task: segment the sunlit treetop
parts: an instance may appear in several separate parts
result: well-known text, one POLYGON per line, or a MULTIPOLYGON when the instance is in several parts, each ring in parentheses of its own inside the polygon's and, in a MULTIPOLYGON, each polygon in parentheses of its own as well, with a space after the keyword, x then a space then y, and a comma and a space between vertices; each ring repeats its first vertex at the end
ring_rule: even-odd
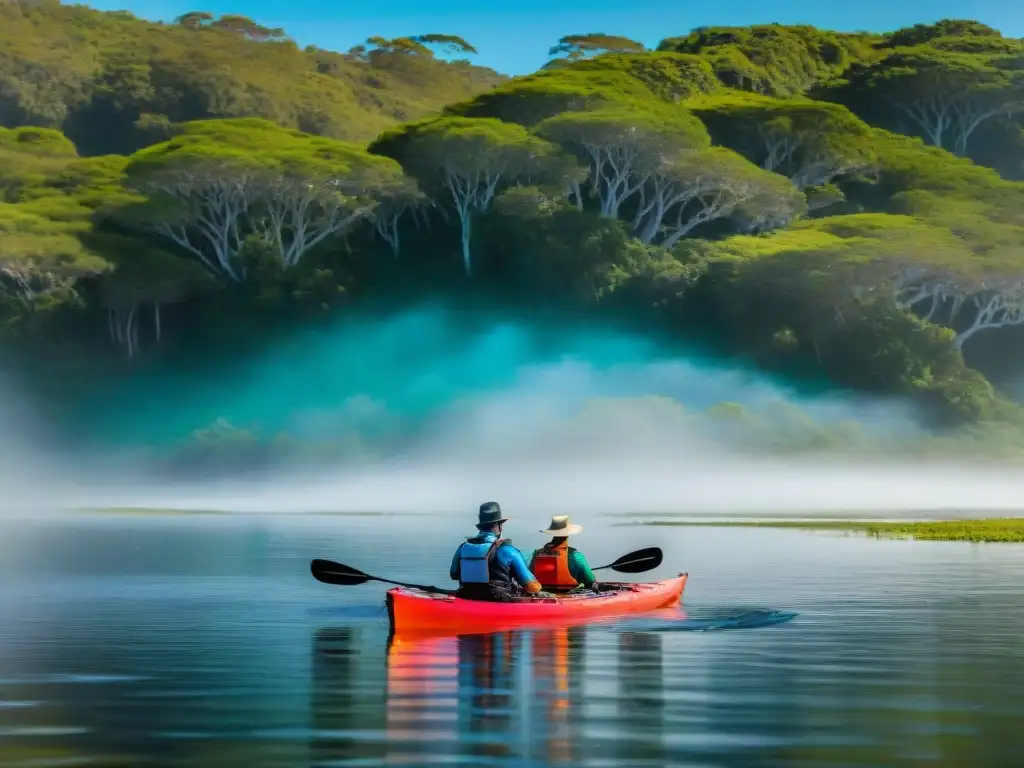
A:
POLYGON ((602 33, 570 34, 562 37, 557 44, 548 51, 550 56, 563 56, 569 60, 577 60, 587 56, 613 52, 622 53, 638 53, 646 50, 643 44, 631 39, 621 36, 602 33))

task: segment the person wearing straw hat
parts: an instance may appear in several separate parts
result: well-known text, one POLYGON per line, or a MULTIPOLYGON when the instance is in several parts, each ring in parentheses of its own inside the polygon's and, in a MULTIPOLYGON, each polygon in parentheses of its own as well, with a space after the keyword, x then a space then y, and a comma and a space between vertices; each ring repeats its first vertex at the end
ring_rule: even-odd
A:
POLYGON ((584 527, 571 523, 569 515, 552 516, 549 527, 539 532, 553 536, 552 540, 533 553, 529 568, 536 576, 545 590, 563 592, 572 590, 581 585, 595 591, 599 589, 598 583, 583 554, 568 544, 568 537, 582 532, 584 527))
POLYGON ((457 597, 477 600, 506 601, 522 592, 530 595, 545 596, 540 583, 527 566, 523 554, 506 539, 501 538, 503 524, 510 519, 504 516, 498 502, 487 502, 479 507, 477 528, 479 534, 466 540, 456 551, 451 564, 450 579, 460 582, 457 597))

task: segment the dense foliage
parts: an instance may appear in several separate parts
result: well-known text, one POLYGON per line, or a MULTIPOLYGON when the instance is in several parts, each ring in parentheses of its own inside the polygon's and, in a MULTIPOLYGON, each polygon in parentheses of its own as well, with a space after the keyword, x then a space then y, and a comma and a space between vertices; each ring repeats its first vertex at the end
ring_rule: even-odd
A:
POLYGON ((44 1, 0 6, 0 247, 2 329, 9 350, 61 382, 84 367, 100 380, 119 371, 250 348, 295 324, 332 316, 354 302, 399 301, 440 293, 512 304, 567 308, 704 340, 794 375, 823 375, 840 386, 911 396, 939 419, 963 424, 1020 418, 982 373, 1005 361, 969 354, 976 338, 1024 324, 1024 186, 1021 182, 1024 45, 976 22, 946 21, 881 35, 832 33, 804 27, 709 28, 666 40, 653 52, 626 38, 596 33, 565 36, 542 72, 512 80, 436 54, 472 54, 469 42, 443 33, 373 39, 345 54, 299 49, 281 32, 240 17, 191 12, 170 26, 44 1))
POLYGON ((843 72, 852 65, 876 58, 875 46, 885 38, 866 34, 843 34, 821 30, 808 26, 784 26, 772 24, 745 28, 711 27, 696 29, 686 36, 669 38, 661 42, 657 50, 700 55, 711 64, 722 83, 731 88, 774 96, 792 96, 805 92, 811 87, 843 72))
MULTIPOLYGON (((206 118, 264 117, 285 126, 340 139, 366 141, 391 124, 435 113, 444 105, 486 89, 505 79, 495 72, 470 65, 467 60, 442 61, 431 50, 459 40, 445 35, 428 35, 414 50, 379 38, 345 54, 312 48, 300 49, 279 30, 269 30, 243 17, 190 13, 167 25, 142 21, 125 12, 99 13, 85 7, 44 0, 37 2, 0 3, 0 126, 28 125, 59 128, 75 143, 82 155, 127 153, 167 136, 170 124, 206 118)), ((472 47, 462 41, 461 53, 472 53, 472 47)))

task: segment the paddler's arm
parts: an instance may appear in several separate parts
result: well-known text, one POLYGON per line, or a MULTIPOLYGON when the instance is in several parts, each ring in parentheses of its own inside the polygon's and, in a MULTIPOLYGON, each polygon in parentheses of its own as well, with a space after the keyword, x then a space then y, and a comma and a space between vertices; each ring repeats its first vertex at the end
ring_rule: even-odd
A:
POLYGON ((574 579, 582 584, 588 589, 593 587, 597 580, 586 559, 582 552, 575 550, 571 550, 569 558, 569 570, 574 579))
POLYGON ((502 546, 500 552, 508 558, 508 563, 513 576, 527 594, 533 594, 541 591, 542 588, 540 583, 527 566, 524 558, 521 552, 513 546, 502 546))

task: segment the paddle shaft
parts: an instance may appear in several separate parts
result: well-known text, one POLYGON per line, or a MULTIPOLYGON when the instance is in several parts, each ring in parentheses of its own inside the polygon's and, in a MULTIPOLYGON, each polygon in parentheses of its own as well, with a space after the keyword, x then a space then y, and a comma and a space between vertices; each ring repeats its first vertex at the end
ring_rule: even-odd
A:
POLYGON ((639 561, 627 561, 627 563, 621 563, 610 564, 602 566, 590 568, 593 571, 603 570, 612 568, 616 565, 627 565, 633 562, 641 562, 639 561))
MULTIPOLYGON (((456 591, 439 588, 435 586, 401 582, 374 576, 342 564, 316 558, 311 564, 311 571, 314 578, 324 583, 340 586, 351 586, 368 581, 376 581, 410 589, 414 589, 434 594, 455 595, 456 591)), ((612 563, 591 569, 595 571, 607 569, 630 573, 638 573, 653 569, 660 565, 662 557, 661 549, 649 548, 627 554, 612 563)))
POLYGON ((452 595, 455 591, 442 589, 435 586, 407 583, 373 576, 341 564, 326 560, 318 559, 311 562, 311 573, 319 581, 337 586, 348 585, 354 585, 368 581, 376 581, 402 587, 433 593, 452 595))
POLYGON ((454 594, 454 590, 448 590, 430 585, 423 585, 400 582, 371 576, 368 580, 376 581, 402 587, 440 594, 454 594))

